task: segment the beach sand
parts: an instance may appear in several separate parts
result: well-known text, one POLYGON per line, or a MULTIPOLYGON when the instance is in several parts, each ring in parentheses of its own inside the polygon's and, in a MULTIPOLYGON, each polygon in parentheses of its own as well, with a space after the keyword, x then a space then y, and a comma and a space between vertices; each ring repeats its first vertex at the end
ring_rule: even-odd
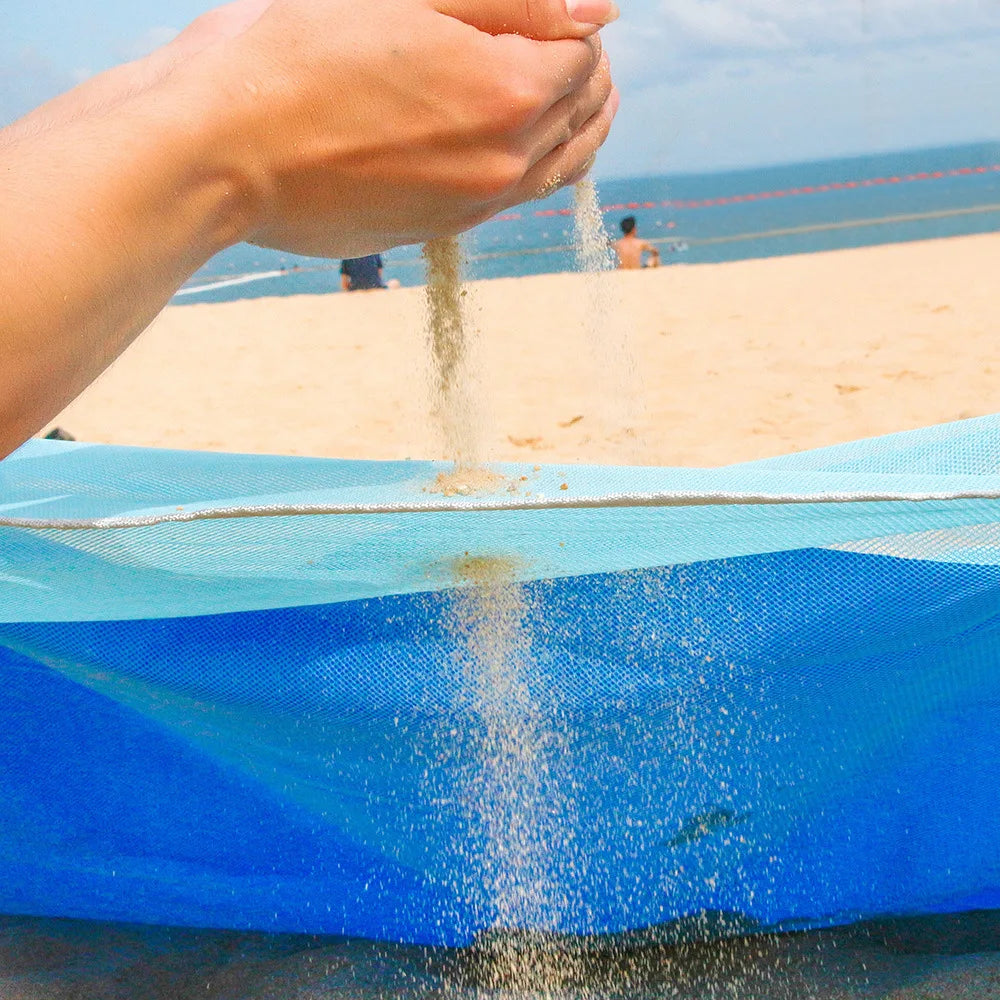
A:
MULTIPOLYGON (((476 398, 481 401, 481 454, 491 460, 706 466, 749 460, 1000 411, 1000 298, 994 293, 1000 234, 723 264, 682 266, 595 276, 560 274, 472 283, 466 300, 475 338, 476 398)), ((109 371, 53 421, 82 440, 161 447, 375 459, 444 458, 445 447, 430 416, 423 289, 410 288, 384 292, 303 296, 169 307, 109 371)))

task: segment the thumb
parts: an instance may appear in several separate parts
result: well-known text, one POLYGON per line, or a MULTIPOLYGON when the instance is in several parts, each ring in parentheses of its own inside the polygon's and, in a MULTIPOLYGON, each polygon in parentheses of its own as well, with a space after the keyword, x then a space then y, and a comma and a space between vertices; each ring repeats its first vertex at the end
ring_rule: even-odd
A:
POLYGON ((492 34, 516 34, 539 40, 573 39, 589 36, 618 17, 619 13, 615 0, 431 0, 431 5, 440 12, 462 21, 482 31, 492 34))

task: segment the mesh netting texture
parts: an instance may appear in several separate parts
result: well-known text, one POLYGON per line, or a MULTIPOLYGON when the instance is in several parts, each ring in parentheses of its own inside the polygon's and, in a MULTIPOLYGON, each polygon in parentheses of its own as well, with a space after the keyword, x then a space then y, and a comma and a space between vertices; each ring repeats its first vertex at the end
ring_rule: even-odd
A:
POLYGON ((425 463, 377 463, 200 454, 33 441, 0 467, 0 912, 333 934, 462 945, 480 930, 506 924, 578 934, 609 934, 709 914, 730 915, 740 928, 805 928, 872 917, 1000 908, 1000 817, 995 808, 1000 722, 1000 418, 987 418, 719 470, 498 466, 509 486, 494 495, 444 497, 430 488, 440 467, 425 463), (518 661, 517 684, 469 693, 473 661, 490 659, 469 593, 483 591, 508 635, 501 653, 518 661), (517 843, 484 814, 502 799, 503 764, 519 813, 517 843), (533 902, 513 905, 504 865, 527 872, 533 902))

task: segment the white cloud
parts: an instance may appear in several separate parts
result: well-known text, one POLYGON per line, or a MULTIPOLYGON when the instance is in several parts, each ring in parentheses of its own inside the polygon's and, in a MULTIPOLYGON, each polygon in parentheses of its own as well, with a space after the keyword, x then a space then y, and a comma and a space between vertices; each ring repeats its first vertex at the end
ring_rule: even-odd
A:
POLYGON ((1000 4, 995 0, 660 0, 655 16, 666 39, 674 41, 675 47, 704 52, 760 52, 793 51, 830 52, 863 45, 888 46, 932 40, 946 41, 1000 31, 1000 4))
POLYGON ((818 159, 852 154, 1000 139, 1000 66, 994 42, 927 42, 863 56, 840 52, 775 60, 705 61, 697 72, 628 89, 610 138, 597 164, 602 176, 644 175, 818 159))
POLYGON ((608 47, 615 59, 615 71, 627 82, 643 83, 685 77, 718 62, 783 61, 795 57, 835 54, 862 54, 965 40, 979 43, 1000 38, 1000 0, 632 0, 620 22, 605 31, 608 47))
POLYGON ((760 6, 767 6, 766 0, 743 0, 738 4, 720 0, 672 0, 663 4, 658 14, 660 31, 671 47, 679 51, 717 53, 782 51, 794 47, 782 19, 761 16, 760 6))

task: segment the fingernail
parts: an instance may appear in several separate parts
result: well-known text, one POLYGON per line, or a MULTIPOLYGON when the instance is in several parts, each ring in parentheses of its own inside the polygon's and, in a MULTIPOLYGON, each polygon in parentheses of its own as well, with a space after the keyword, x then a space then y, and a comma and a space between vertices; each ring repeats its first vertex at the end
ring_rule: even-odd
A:
POLYGON ((567 11, 572 19, 578 22, 590 24, 605 25, 611 23, 619 17, 620 11, 614 0, 566 0, 567 11))

